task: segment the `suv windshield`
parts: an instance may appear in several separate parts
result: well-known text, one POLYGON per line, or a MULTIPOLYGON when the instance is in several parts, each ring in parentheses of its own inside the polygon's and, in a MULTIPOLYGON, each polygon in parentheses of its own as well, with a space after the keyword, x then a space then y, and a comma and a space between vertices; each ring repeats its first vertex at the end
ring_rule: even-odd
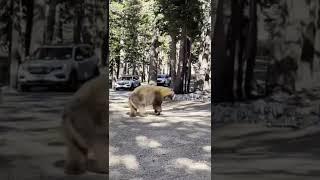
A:
POLYGON ((157 78, 165 78, 165 75, 158 75, 157 78))
POLYGON ((34 53, 33 57, 36 59, 51 60, 63 60, 70 59, 72 56, 72 48, 40 48, 34 53))
POLYGON ((131 80, 133 78, 129 76, 124 76, 126 77, 121 77, 120 80, 131 80))

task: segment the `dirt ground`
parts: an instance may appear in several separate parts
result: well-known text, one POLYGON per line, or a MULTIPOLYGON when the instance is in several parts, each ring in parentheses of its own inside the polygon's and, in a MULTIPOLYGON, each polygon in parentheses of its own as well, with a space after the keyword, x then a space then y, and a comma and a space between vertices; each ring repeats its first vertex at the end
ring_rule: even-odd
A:
POLYGON ((299 130, 295 130, 287 128, 269 128, 261 124, 234 124, 216 128, 213 132, 213 160, 213 178, 217 180, 268 180, 315 180, 320 179, 320 146, 319 142, 320 134, 320 125, 315 126, 299 130))
POLYGON ((129 110, 127 102, 127 98, 130 92, 124 91, 110 91, 110 141, 109 150, 110 160, 109 164, 110 172, 110 179, 121 179, 150 180, 154 179, 165 180, 173 179, 190 180, 209 180, 211 176, 211 132, 210 103, 191 102, 183 101, 167 103, 163 104, 163 110, 162 115, 158 116, 153 115, 153 112, 150 106, 147 117, 128 117, 129 110))

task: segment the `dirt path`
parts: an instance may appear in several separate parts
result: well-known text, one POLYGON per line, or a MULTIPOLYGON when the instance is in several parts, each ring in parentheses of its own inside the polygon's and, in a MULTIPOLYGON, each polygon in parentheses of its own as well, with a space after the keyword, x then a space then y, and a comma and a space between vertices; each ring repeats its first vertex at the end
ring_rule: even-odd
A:
POLYGON ((183 102, 165 103, 163 106, 163 111, 162 115, 158 116, 153 115, 151 109, 149 110, 150 114, 146 117, 136 117, 132 118, 127 114, 128 110, 127 99, 129 92, 123 91, 114 92, 110 91, 110 148, 109 152, 110 156, 110 179, 137 179, 149 180, 160 179, 167 180, 171 179, 196 180, 209 180, 211 169, 211 157, 210 152, 211 148, 210 111, 210 104, 197 102, 183 102))
POLYGON ((320 133, 320 125, 300 130, 295 130, 287 128, 267 128, 266 126, 257 124, 253 125, 247 124, 233 124, 213 130, 214 141, 213 146, 214 159, 213 164, 214 174, 213 178, 219 180, 219 179, 230 180, 281 180, 316 180, 320 179, 320 147, 319 143, 320 133))
POLYGON ((40 92, 30 92, 26 93, 4 93, 3 102, 0 106, 0 179, 3 180, 73 180, 106 180, 106 175, 102 175, 90 173, 80 176, 67 176, 63 174, 64 145, 60 132, 61 114, 62 109, 67 100, 73 95, 69 93, 40 92))

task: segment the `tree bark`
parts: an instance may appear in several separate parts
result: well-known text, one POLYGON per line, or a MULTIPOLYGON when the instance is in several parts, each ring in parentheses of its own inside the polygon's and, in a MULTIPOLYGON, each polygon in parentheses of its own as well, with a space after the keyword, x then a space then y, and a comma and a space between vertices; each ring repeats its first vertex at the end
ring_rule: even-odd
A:
MULTIPOLYGON (((104 30, 103 40, 101 49, 102 57, 101 63, 103 67, 108 67, 109 60, 109 28, 109 13, 106 13, 106 15, 104 17, 104 21, 106 25, 105 29, 104 30)), ((105 3, 105 8, 107 12, 109 12, 109 0, 108 3, 105 3)), ((79 37, 75 37, 75 38, 79 38, 80 36, 80 34, 78 34, 79 37)), ((83 4, 83 0, 81 0, 82 2, 83 4)), ((78 40, 80 39, 76 39, 74 40, 78 40)), ((81 24, 78 25, 81 26, 81 24)), ((110 68, 106 68, 108 69, 110 68)), ((81 20, 82 22, 82 19, 81 20)))
POLYGON ((177 48, 176 50, 177 39, 175 35, 171 35, 170 50, 170 66, 171 82, 171 87, 173 88, 176 81, 175 82, 176 78, 176 65, 177 61, 176 56, 176 52, 177 48))
POLYGON ((177 94, 182 94, 183 92, 183 78, 182 71, 183 67, 182 69, 184 59, 183 58, 185 57, 183 57, 185 53, 184 52, 184 44, 183 46, 184 42, 181 40, 180 40, 179 57, 178 65, 177 70, 176 79, 175 77, 174 92, 177 94))
POLYGON ((30 50, 31 41, 32 35, 33 22, 34 10, 34 0, 28 0, 26 6, 26 21, 25 44, 25 56, 29 56, 30 50))
POLYGON ((55 22, 56 12, 57 0, 50 0, 49 3, 49 10, 47 18, 47 24, 45 34, 46 34, 45 37, 45 42, 47 43, 51 43, 53 39, 54 34, 54 30, 55 22))
POLYGON ((84 0, 79 0, 79 2, 77 4, 76 8, 74 9, 75 13, 74 31, 73 35, 74 35, 73 37, 74 43, 81 43, 82 25, 84 9, 83 7, 84 3, 84 0))
POLYGON ((120 68, 120 53, 119 51, 119 56, 117 56, 116 61, 116 67, 117 65, 116 72, 116 78, 118 79, 119 78, 120 68))
POLYGON ((146 80, 145 75, 145 61, 143 61, 142 64, 142 77, 141 78, 142 82, 145 82, 145 78, 146 80))
POLYGON ((155 37, 154 41, 153 42, 151 50, 153 52, 151 52, 152 54, 149 67, 149 81, 153 81, 153 83, 156 83, 157 81, 157 68, 158 54, 157 49, 159 46, 158 37, 155 37))
POLYGON ((192 62, 191 55, 191 47, 192 43, 190 39, 188 46, 188 68, 187 77, 186 84, 187 88, 185 89, 187 89, 187 93, 191 92, 190 91, 190 87, 191 75, 191 67, 192 69, 191 64, 191 60, 192 62))
POLYGON ((15 25, 18 23, 20 23, 20 17, 18 22, 14 22, 14 19, 12 19, 16 16, 14 10, 15 4, 14 0, 11 0, 10 5, 10 25, 9 36, 10 34, 9 41, 9 52, 10 72, 10 87, 13 88, 17 88, 17 82, 19 62, 20 55, 19 50, 19 42, 20 34, 18 29, 16 29, 15 25))
POLYGON ((245 42, 247 35, 247 28, 246 23, 245 23, 243 14, 244 10, 244 2, 246 1, 241 0, 239 6, 239 17, 238 22, 239 20, 239 25, 241 28, 238 35, 239 36, 238 40, 236 44, 236 54, 238 62, 238 69, 236 81, 236 94, 238 99, 240 99, 244 98, 244 88, 243 84, 244 78, 243 80, 244 74, 244 63, 245 65, 244 58, 244 52, 245 42))
POLYGON ((223 11, 224 5, 224 1, 219 0, 218 3, 217 8, 217 12, 216 21, 213 39, 212 52, 214 52, 212 58, 212 64, 211 62, 213 77, 212 85, 213 95, 213 102, 216 103, 221 102, 226 100, 230 100, 230 98, 225 98, 227 94, 223 85, 223 78, 224 70, 223 66, 224 64, 223 62, 226 56, 226 37, 224 31, 224 16, 223 11))
POLYGON ((63 42, 63 21, 61 17, 62 15, 62 8, 60 4, 58 12, 58 18, 57 22, 58 22, 57 34, 57 38, 62 42, 63 42))
POLYGON ((233 76, 229 74, 232 73, 233 69, 233 60, 227 56, 227 38, 224 29, 225 29, 224 14, 224 1, 220 0, 218 2, 217 15, 214 34, 213 41, 213 58, 212 62, 213 80, 212 91, 213 89, 213 102, 216 103, 230 101, 234 101, 233 94, 233 76))
POLYGON ((249 8, 250 18, 249 26, 248 39, 248 44, 246 47, 246 54, 248 55, 247 62, 246 74, 245 83, 245 93, 247 97, 248 98, 252 98, 252 94, 251 94, 253 82, 253 75, 255 63, 256 54, 257 46, 257 4, 256 0, 250 0, 249 8))

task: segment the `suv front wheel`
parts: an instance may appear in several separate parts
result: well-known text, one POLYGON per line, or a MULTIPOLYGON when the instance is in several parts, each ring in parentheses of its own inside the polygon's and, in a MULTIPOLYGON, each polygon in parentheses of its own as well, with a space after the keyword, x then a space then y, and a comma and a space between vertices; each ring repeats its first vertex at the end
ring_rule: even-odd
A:
POLYGON ((131 85, 129 89, 132 90, 136 89, 135 88, 134 83, 131 83, 131 85))

